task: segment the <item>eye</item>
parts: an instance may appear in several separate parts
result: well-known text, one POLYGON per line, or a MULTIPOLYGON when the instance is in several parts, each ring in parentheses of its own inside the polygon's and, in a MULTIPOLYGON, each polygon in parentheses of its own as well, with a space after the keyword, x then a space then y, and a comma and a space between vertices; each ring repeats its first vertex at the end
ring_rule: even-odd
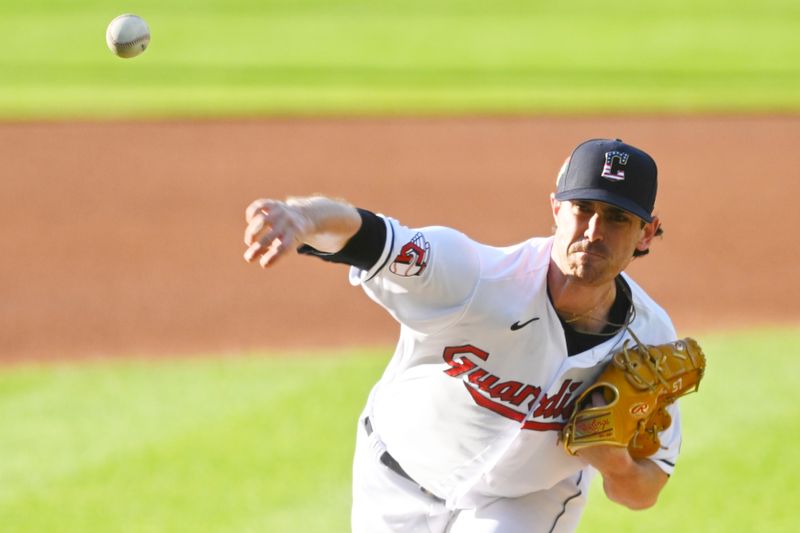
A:
POLYGON ((629 223, 632 217, 625 212, 616 210, 608 213, 608 219, 613 222, 622 224, 625 223, 629 223))

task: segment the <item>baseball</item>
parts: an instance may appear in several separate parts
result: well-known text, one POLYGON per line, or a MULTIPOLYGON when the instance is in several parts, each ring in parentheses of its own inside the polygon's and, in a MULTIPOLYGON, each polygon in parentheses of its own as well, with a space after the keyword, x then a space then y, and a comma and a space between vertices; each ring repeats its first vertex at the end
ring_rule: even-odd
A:
POLYGON ((132 14, 123 14, 113 19, 108 26, 106 33, 106 41, 109 49, 116 55, 123 58, 132 58, 142 53, 147 47, 150 41, 150 34, 148 25, 143 19, 136 15, 132 14))

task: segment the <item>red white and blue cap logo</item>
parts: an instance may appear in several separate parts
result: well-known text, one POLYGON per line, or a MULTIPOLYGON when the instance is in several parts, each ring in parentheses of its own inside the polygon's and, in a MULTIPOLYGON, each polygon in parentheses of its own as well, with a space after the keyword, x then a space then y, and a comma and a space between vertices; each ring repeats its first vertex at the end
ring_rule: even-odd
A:
POLYGON ((614 181, 621 181, 625 179, 625 166, 628 162, 629 154, 621 151, 611 151, 605 153, 605 161, 601 175, 604 178, 614 181))

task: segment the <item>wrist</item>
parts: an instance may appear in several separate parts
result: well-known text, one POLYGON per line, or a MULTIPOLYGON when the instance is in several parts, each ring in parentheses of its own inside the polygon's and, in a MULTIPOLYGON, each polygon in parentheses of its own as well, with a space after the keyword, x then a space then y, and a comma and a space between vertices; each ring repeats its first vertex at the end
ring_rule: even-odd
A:
POLYGON ((294 219, 294 223, 298 228, 298 240, 322 252, 335 253, 342 249, 348 240, 357 232, 361 225, 361 218, 356 208, 347 203, 319 196, 311 197, 290 197, 286 202, 294 219))
POLYGON ((325 209, 321 202, 326 199, 319 197, 289 197, 285 203, 289 208, 295 223, 298 225, 302 235, 312 235, 323 231, 323 217, 329 209, 325 209))

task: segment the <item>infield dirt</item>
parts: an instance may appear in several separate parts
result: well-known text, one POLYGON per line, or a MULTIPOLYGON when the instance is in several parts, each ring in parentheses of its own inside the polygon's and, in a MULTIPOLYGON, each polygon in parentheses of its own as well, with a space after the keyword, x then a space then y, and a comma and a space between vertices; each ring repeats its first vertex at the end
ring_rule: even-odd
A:
POLYGON ((357 205, 392 216, 411 226, 450 225, 487 244, 505 245, 552 232, 548 199, 560 164, 578 142, 591 137, 620 137, 651 152, 660 165, 658 209, 666 232, 648 257, 635 261, 628 272, 671 313, 680 335, 693 335, 714 329, 800 322, 798 279, 800 252, 793 233, 799 226, 800 170, 800 117, 598 117, 582 118, 369 119, 95 123, 29 123, 0 125, 0 239, 5 253, 0 265, 0 358, 7 360, 133 355, 223 354, 254 350, 393 343, 398 328, 391 318, 346 281, 346 268, 303 257, 290 257, 266 272, 243 261, 244 208, 254 198, 321 193, 345 198, 357 205))

